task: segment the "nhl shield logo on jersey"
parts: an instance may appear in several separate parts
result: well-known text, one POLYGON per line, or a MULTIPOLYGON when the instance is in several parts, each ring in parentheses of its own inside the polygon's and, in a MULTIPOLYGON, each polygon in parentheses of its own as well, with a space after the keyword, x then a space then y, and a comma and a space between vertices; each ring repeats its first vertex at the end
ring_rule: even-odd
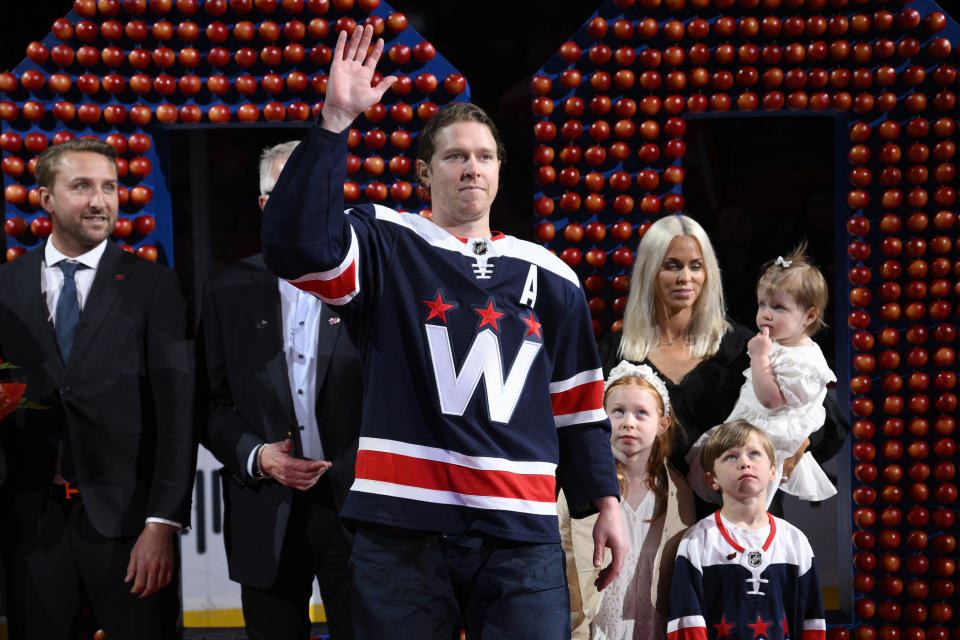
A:
POLYGON ((762 562, 762 555, 760 551, 749 551, 747 554, 747 562, 749 566, 755 568, 760 566, 762 562))
POLYGON ((475 255, 480 256, 485 255, 488 251, 488 246, 486 240, 474 240, 472 244, 472 250, 475 255))

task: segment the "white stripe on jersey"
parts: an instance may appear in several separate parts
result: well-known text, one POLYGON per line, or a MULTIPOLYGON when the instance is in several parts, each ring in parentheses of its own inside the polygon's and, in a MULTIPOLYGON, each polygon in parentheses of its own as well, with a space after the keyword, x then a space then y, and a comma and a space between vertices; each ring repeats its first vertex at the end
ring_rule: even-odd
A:
POLYGON ((605 420, 608 417, 603 409, 596 409, 569 414, 559 415, 554 416, 555 424, 556 428, 560 428, 578 424, 588 424, 605 420))
POLYGON ((669 621, 667 627, 668 634, 680 630, 678 629, 695 628, 705 628, 706 624, 705 619, 701 616, 688 616, 684 617, 678 618, 669 621))
POLYGON ((589 370, 578 373, 572 377, 567 379, 550 383, 548 391, 552 394, 563 392, 587 383, 603 380, 602 369, 598 368, 593 370, 589 370))
POLYGON ((505 471, 518 474, 546 475, 551 476, 555 475, 556 465, 548 462, 516 461, 493 457, 470 456, 456 452, 443 449, 418 445, 387 439, 368 437, 359 437, 359 449, 402 455, 415 458, 457 465, 463 467, 486 471, 505 471))
POLYGON ((295 286, 299 283, 321 283, 335 281, 348 270, 353 268, 355 285, 352 291, 347 292, 343 295, 334 298, 323 296, 319 292, 311 290, 314 295, 322 301, 333 306, 340 306, 346 304, 360 293, 361 287, 361 273, 359 267, 359 247, 355 232, 350 226, 351 235, 349 248, 341 264, 331 270, 306 274, 289 282, 295 286))
POLYGON ((539 502, 507 498, 470 495, 363 479, 357 478, 353 484, 350 491, 356 491, 409 499, 425 502, 494 510, 500 510, 546 516, 556 516, 556 504, 552 502, 539 502))

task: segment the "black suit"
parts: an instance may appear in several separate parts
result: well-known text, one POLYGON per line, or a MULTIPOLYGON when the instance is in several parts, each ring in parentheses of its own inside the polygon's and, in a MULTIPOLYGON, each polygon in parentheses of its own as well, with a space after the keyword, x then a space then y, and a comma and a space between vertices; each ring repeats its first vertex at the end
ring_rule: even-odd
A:
MULTIPOLYGON (((77 547, 64 551, 80 572, 101 625, 114 636, 153 637, 141 628, 168 628, 167 619, 175 625, 179 608, 177 581, 142 601, 126 593, 132 585, 122 585, 130 550, 150 516, 188 525, 195 453, 191 422, 193 382, 192 356, 186 334, 185 307, 174 271, 138 258, 108 242, 80 317, 68 362, 63 363, 41 291, 43 246, 0 268, 0 357, 20 367, 28 383, 26 397, 49 408, 19 411, 0 424, 8 476, 0 492, 4 525, 2 531, 14 638, 20 605, 35 624, 47 616, 63 620, 69 611, 37 609, 36 595, 50 604, 49 590, 60 589, 57 606, 69 605, 75 595, 65 567, 31 564, 30 556, 40 539, 53 534, 60 541, 80 531, 84 540, 103 539, 110 554, 77 547), (69 444, 81 497, 67 502, 53 487, 61 439, 69 444), (152 599, 164 602, 141 610, 142 604, 152 599), (43 572, 51 570, 47 585, 43 572)), ((65 561, 52 554, 46 564, 65 561)), ((55 627, 43 627, 51 635, 55 627)))
MULTIPOLYGON (((243 585, 244 611, 250 633, 252 619, 275 606, 247 597, 255 591, 297 602, 283 612, 272 611, 273 617, 297 616, 302 624, 313 576, 316 572, 334 639, 349 634, 349 581, 345 575, 349 544, 336 515, 353 480, 358 441, 361 386, 359 355, 335 313, 323 306, 317 337, 316 370, 317 386, 316 415, 324 457, 333 463, 314 488, 304 493, 270 480, 258 481, 247 472, 251 452, 261 444, 293 439, 295 456, 302 452, 287 370, 282 332, 281 301, 277 278, 266 270, 259 255, 229 266, 209 279, 204 296, 198 342, 202 404, 208 407, 202 441, 224 466, 225 541, 230 577, 243 585), (325 566, 317 557, 317 550, 341 549, 325 566)), ((283 637, 274 620, 271 637, 283 637)))

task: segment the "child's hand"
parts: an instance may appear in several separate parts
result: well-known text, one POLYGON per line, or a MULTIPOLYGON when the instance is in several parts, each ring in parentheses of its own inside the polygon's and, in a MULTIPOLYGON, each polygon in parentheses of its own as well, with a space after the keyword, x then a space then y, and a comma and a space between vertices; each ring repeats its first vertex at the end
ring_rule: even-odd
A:
POLYGON ((752 358, 768 356, 772 350, 773 342, 769 335, 769 327, 763 327, 760 332, 750 339, 747 345, 748 355, 752 358))

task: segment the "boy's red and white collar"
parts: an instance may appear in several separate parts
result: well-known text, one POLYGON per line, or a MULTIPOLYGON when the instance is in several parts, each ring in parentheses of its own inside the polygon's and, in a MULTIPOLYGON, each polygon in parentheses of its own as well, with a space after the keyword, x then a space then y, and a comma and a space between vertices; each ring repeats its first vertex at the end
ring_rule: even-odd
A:
MULTIPOLYGON (((736 542, 725 527, 722 521, 720 510, 717 510, 714 515, 715 522, 724 539, 738 552, 743 553, 746 549, 736 542)), ((770 529, 769 534, 762 547, 762 551, 767 551, 775 536, 776 530, 775 520, 769 512, 767 513, 770 529)))

